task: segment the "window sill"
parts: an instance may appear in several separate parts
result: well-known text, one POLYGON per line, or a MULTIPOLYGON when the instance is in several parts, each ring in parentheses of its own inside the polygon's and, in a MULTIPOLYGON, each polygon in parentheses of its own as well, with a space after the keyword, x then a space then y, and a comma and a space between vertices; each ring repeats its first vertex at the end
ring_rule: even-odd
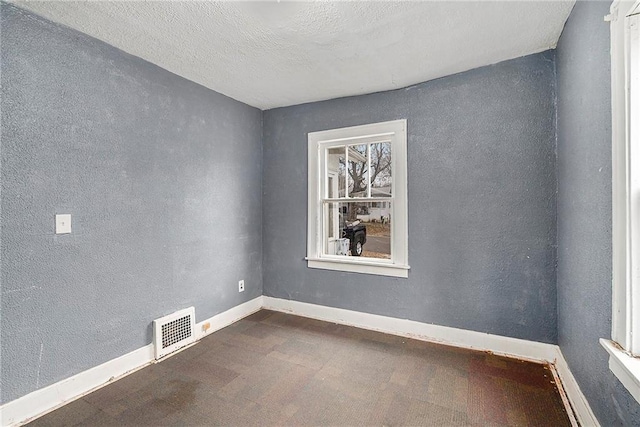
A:
POLYGON ((609 368, 636 400, 640 403, 640 359, 632 357, 624 351, 613 341, 605 339, 600 339, 601 344, 609 354, 609 368))
POLYGON ((312 268, 329 270, 367 274, 387 276, 393 277, 408 278, 408 270, 411 268, 407 265, 384 264, 373 261, 361 261, 332 259, 316 258, 307 257, 308 267, 312 268))

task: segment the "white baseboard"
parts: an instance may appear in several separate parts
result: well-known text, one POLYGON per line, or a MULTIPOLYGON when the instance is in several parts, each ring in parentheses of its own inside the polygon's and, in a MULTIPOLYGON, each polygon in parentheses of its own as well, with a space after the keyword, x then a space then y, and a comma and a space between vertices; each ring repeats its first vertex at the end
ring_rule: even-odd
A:
POLYGON ((154 345, 150 344, 141 348, 48 386, 7 403, 0 407, 0 423, 4 426, 20 425, 53 410, 111 382, 129 374, 145 366, 154 360, 154 345))
POLYGON ((346 325, 432 342, 475 350, 489 351, 495 354, 518 358, 538 362, 553 362, 556 356, 557 346, 549 344, 467 330, 372 314, 276 298, 265 296, 263 308, 346 325))
MULTIPOLYGON (((132 373, 154 361, 154 348, 152 343, 132 352, 119 357, 21 397, 5 404, 0 407, 0 426, 17 426, 32 420, 127 375, 132 373)), ((197 340, 261 309, 263 296, 260 296, 216 315, 196 325, 197 340), (203 332, 202 326, 207 322, 211 325, 207 332, 203 332)))
POLYGON ((565 394, 576 417, 578 422, 582 426, 600 426, 599 422, 592 411, 586 398, 582 392, 569 367, 559 347, 558 348, 554 366, 565 394))
POLYGON ((248 316, 262 309, 263 303, 263 297, 260 296, 234 307, 196 324, 196 332, 198 340, 214 332, 232 324, 243 318, 248 316), (208 323, 209 327, 205 332, 204 325, 208 323))
POLYGON ((560 380, 559 389, 573 425, 592 426, 600 426, 572 374, 558 346, 549 344, 436 325, 348 310, 264 296, 263 308, 297 315, 401 336, 474 350, 489 351, 495 354, 537 362, 545 362, 550 364, 560 380))

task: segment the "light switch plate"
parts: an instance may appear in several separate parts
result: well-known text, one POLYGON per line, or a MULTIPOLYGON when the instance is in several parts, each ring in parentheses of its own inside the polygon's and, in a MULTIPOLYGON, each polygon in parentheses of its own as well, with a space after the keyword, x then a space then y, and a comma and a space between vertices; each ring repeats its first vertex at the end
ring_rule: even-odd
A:
POLYGON ((71 233, 71 214, 55 214, 55 234, 66 234, 71 233))

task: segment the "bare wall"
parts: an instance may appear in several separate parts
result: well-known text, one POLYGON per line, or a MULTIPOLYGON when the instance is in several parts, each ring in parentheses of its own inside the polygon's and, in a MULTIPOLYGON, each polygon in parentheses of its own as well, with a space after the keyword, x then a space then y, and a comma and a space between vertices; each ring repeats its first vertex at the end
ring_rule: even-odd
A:
POLYGON ((557 48, 558 107, 558 262, 557 272, 559 344, 571 370, 599 420, 603 426, 624 425, 640 425, 640 407, 608 369, 608 354, 597 341, 601 338, 610 338, 612 306, 611 199, 611 112, 610 27, 603 17, 609 13, 610 2, 594 2, 578 1, 566 24, 557 48))
POLYGON ((551 343, 556 343, 555 241, 556 231, 555 118, 555 75, 554 52, 549 51, 413 86, 406 89, 269 110, 264 113, 263 238, 264 295, 551 343), (408 120, 409 280, 311 269, 306 264, 307 184, 307 132, 404 118, 408 120))
POLYGON ((12 6, 1 4, 2 122, 1 254, 2 260, 1 402, 5 402, 151 343, 151 320, 194 304, 198 322, 262 294, 261 193, 262 160, 261 141, 261 111, 221 95, 82 34, 48 22, 12 6), (54 235, 54 213, 72 213, 72 235, 54 235), (237 280, 246 280, 246 292, 238 294, 237 280))

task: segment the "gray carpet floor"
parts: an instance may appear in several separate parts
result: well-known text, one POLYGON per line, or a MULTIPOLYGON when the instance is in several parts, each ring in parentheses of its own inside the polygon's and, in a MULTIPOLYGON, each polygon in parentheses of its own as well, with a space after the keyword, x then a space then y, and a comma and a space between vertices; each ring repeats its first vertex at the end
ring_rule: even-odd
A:
POLYGON ((233 426, 306 425, 320 426, 373 425, 459 426, 566 426, 570 423, 548 366, 404 338, 285 314, 263 310, 208 336, 195 345, 177 354, 125 377, 32 422, 30 426, 205 426, 212 425, 233 426))

